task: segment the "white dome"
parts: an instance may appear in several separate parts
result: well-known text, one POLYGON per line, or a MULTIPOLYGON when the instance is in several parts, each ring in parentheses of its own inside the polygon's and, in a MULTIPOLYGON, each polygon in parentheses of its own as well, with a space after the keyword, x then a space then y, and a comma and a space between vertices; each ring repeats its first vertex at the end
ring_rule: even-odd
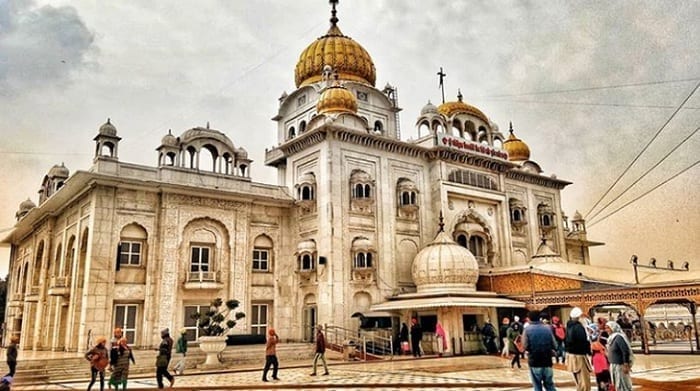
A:
POLYGON ((438 110, 436 106, 434 105, 429 101, 428 102, 421 110, 421 115, 431 114, 432 113, 437 114, 438 112, 438 110))
POLYGON ((101 126, 98 131, 99 135, 110 136, 114 137, 117 135, 117 131, 116 127, 112 124, 111 125, 111 120, 108 118, 106 123, 101 126))
POLYGON ((412 276, 418 292, 423 293, 427 292, 444 293, 450 292, 455 293, 475 292, 479 273, 478 264, 473 254, 467 249, 454 242, 442 229, 436 237, 434 241, 430 243, 415 256, 412 266, 412 276))

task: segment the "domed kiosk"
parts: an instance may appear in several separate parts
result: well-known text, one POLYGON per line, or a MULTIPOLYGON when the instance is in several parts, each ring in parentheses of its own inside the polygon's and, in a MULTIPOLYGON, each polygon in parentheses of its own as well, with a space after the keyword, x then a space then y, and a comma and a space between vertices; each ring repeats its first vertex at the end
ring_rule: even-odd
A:
MULTIPOLYGON (((416 288, 416 293, 403 293, 392 296, 385 302, 371 306, 371 311, 387 311, 401 315, 402 318, 419 316, 423 321, 423 332, 430 331, 437 323, 441 324, 445 331, 448 347, 446 354, 478 352, 481 348, 480 334, 469 330, 470 324, 482 325, 490 319, 495 319, 497 308, 523 308, 525 303, 502 297, 490 291, 478 291, 476 285, 479 275, 479 268, 477 260, 469 250, 455 242, 444 230, 443 216, 441 212, 438 232, 434 240, 426 245, 414 258, 412 266, 412 275, 416 288)), ((422 344, 425 352, 433 351, 434 340, 429 337, 433 335, 428 333, 422 344)))

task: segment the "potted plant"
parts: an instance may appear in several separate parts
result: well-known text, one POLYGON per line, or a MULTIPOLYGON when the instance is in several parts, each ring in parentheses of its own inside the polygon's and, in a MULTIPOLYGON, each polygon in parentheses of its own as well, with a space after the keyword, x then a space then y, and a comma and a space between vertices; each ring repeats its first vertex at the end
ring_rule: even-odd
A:
POLYGON ((199 341, 200 347, 206 354, 206 360, 202 366, 206 367, 220 366, 219 354, 225 349, 226 345, 227 334, 234 328, 238 320, 246 316, 244 313, 234 311, 240 304, 238 300, 230 299, 224 302, 221 298, 216 298, 211 303, 208 311, 201 313, 196 313, 192 315, 192 319, 196 320, 200 333, 199 341))

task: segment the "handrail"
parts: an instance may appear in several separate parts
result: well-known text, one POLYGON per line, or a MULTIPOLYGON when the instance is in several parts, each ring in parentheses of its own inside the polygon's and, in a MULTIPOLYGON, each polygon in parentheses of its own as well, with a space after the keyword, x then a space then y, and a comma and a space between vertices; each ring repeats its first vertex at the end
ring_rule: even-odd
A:
POLYGON ((367 354, 378 356, 388 356, 393 359, 394 351, 394 342, 392 338, 388 337, 384 337, 373 332, 351 330, 339 326, 331 325, 325 325, 326 339, 330 344, 334 344, 340 348, 347 344, 353 344, 362 354, 363 361, 367 359, 367 354))

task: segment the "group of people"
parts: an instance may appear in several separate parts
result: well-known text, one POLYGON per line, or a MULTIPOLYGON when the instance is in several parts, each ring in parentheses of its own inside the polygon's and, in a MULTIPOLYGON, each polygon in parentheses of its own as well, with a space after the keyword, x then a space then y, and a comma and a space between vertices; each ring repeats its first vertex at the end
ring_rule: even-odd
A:
POLYGON ((525 324, 521 325, 516 315, 512 324, 508 318, 504 318, 500 333, 503 343, 502 356, 514 355, 510 367, 517 365, 520 369, 520 359, 523 354, 527 354, 530 377, 535 391, 545 390, 550 391, 556 390, 553 379, 553 363, 566 363, 568 371, 572 373, 577 391, 587 391, 591 389, 591 375, 595 374, 598 391, 632 391, 630 372, 635 359, 629 339, 617 322, 599 319, 596 325, 585 316, 580 308, 574 307, 570 315, 571 319, 564 326, 558 317, 552 317, 551 324, 545 315, 533 310, 529 313, 525 324))
MULTIPOLYGON (((107 349, 107 338, 102 336, 96 338, 94 346, 85 354, 85 358, 90 362, 91 378, 87 390, 90 391, 99 376, 100 390, 104 391, 105 375, 106 371, 110 372, 108 383, 109 388, 126 390, 129 372, 130 364, 135 362, 133 353, 121 328, 117 326, 113 331, 113 337, 107 349)), ((174 385, 175 379, 168 369, 171 359, 174 342, 168 328, 161 330, 161 338, 156 359, 156 377, 158 388, 164 388, 164 378, 170 382, 170 388, 174 385)), ((184 374, 185 358, 187 350, 187 340, 184 328, 177 342, 177 353, 182 354, 181 359, 174 368, 176 374, 184 374)))
MULTIPOLYGON (((267 377, 268 372, 272 367, 272 380, 279 380, 278 375, 279 363, 276 352, 276 346, 281 340, 274 329, 270 328, 267 336, 265 353, 266 355, 265 365, 263 370, 262 379, 263 383, 269 381, 267 377)), ((317 376, 317 365, 319 360, 322 362, 324 370, 323 375, 329 375, 328 367, 325 357, 326 345, 326 341, 322 325, 318 324, 315 328, 316 329, 315 342, 315 353, 312 366, 313 370, 310 376, 317 376)))

